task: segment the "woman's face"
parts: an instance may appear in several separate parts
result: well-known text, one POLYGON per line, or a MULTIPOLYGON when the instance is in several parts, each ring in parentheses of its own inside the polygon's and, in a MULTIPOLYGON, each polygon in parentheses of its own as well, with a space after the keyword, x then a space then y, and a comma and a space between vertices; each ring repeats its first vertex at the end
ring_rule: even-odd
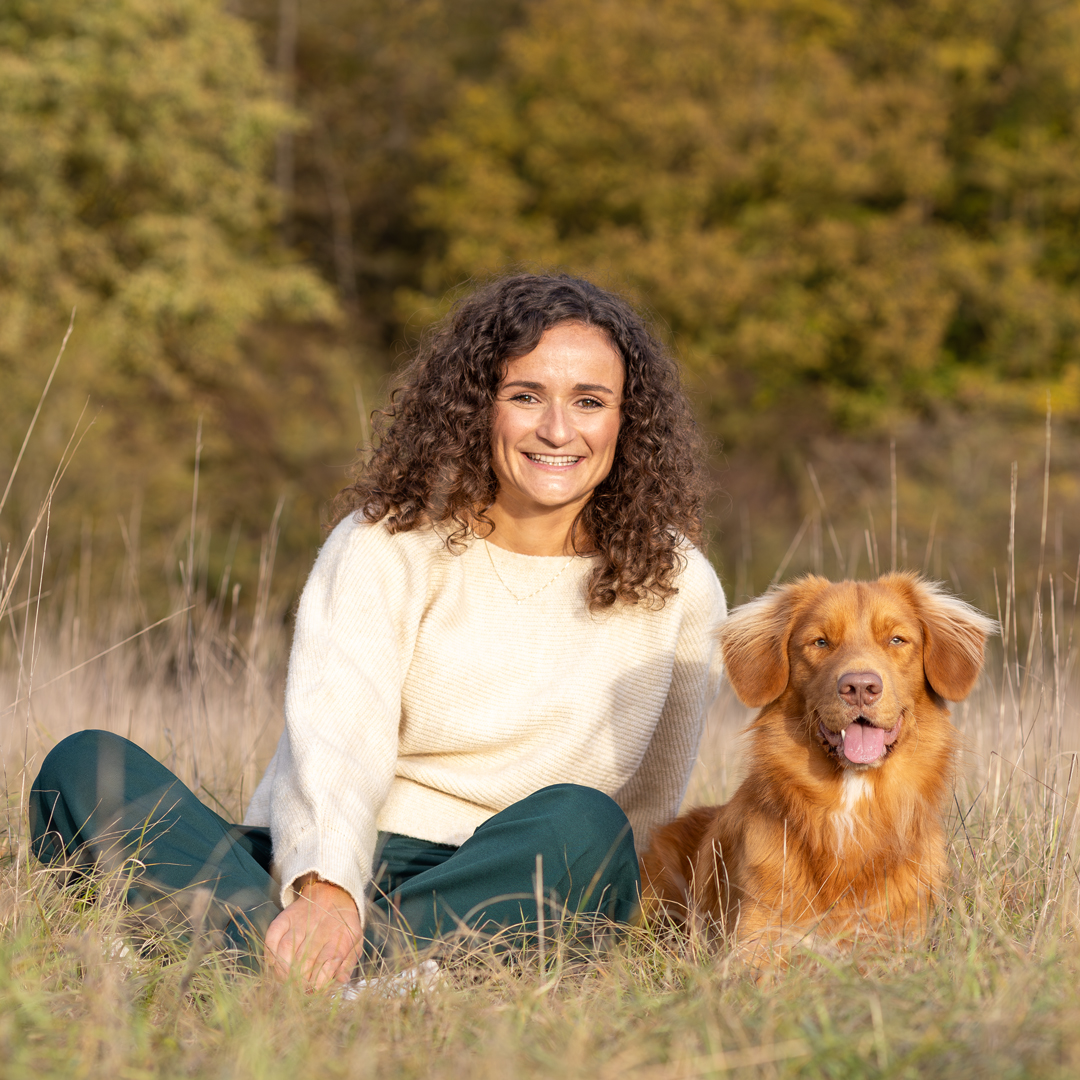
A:
POLYGON ((612 468, 620 425, 624 370, 623 360, 604 331, 577 323, 561 323, 546 331, 533 351, 509 362, 496 396, 492 433, 492 465, 498 481, 496 506, 519 518, 565 509, 576 515, 612 468))

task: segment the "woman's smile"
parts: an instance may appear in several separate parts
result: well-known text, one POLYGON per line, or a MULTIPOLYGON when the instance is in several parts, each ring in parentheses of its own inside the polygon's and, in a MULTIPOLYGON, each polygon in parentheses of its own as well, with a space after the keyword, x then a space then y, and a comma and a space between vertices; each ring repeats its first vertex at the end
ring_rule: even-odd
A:
POLYGON ((556 457, 548 455, 532 454, 525 454, 529 459, 538 464, 559 467, 566 467, 574 465, 583 458, 579 457, 556 457))

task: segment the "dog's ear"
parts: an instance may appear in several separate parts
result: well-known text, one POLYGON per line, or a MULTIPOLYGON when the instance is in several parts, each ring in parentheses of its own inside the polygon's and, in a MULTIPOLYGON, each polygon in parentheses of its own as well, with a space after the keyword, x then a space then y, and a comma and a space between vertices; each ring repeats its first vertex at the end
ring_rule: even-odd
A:
POLYGON ((805 578, 791 584, 769 590, 766 594, 735 609, 721 627, 719 637, 726 673, 739 700, 749 707, 763 707, 778 698, 787 687, 789 674, 788 644, 798 607, 807 592, 817 592, 818 583, 828 584, 821 579, 805 578))
POLYGON ((923 662, 925 675, 932 689, 944 699, 956 702, 963 700, 972 690, 983 664, 987 636, 998 632, 998 623, 967 603, 944 592, 939 584, 916 580, 913 584, 916 605, 924 633, 923 662))

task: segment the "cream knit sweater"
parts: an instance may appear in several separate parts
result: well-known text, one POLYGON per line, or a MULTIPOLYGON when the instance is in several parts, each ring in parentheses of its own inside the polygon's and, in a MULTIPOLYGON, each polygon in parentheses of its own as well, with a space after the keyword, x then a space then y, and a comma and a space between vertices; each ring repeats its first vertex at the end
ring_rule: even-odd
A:
POLYGON ((361 912, 379 830, 459 846, 485 819, 549 784, 568 782, 595 787, 613 797, 629 817, 640 850, 653 827, 674 817, 685 790, 707 710, 719 685, 720 667, 714 632, 726 613, 724 596, 714 571, 701 553, 687 545, 678 593, 660 609, 641 603, 589 614, 583 600, 591 559, 523 556, 476 539, 460 555, 449 552, 438 532, 429 528, 392 535, 380 524, 356 523, 350 515, 334 529, 318 556, 299 605, 286 689, 285 732, 247 811, 245 824, 269 826, 285 906, 295 897, 293 882, 311 871, 349 891, 361 912))

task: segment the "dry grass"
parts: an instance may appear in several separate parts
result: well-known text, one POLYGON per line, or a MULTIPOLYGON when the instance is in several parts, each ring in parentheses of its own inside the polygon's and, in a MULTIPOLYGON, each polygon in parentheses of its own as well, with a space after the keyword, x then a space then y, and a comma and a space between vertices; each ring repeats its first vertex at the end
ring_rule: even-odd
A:
MULTIPOLYGON (((115 649, 142 621, 134 585, 90 628, 77 581, 39 604, 42 526, 15 576, 13 555, 0 585, 0 740, 7 802, 0 876, 0 1076, 237 1077, 624 1077, 651 1080, 720 1076, 1075 1076, 1080 1069, 1080 888, 1075 868, 1080 721, 1073 703, 1076 599, 1053 582, 1046 610, 1027 602, 1018 619, 1015 591, 1006 583, 999 615, 1008 630, 976 695, 954 713, 967 747, 949 820, 955 879, 926 941, 884 953, 860 953, 840 961, 809 954, 773 979, 759 979, 696 942, 658 940, 641 931, 593 963, 575 960, 555 941, 545 958, 477 952, 447 970, 442 988, 425 995, 367 996, 348 1004, 233 970, 225 959, 162 938, 149 955, 115 955, 124 913, 103 888, 97 904, 71 896, 26 851, 25 791, 43 752, 69 731, 97 725, 131 737, 172 767, 219 810, 236 818, 278 736, 286 635, 270 601, 271 536, 255 618, 238 628, 227 587, 212 593, 193 576, 181 579, 171 620, 115 649)), ((690 801, 720 801, 738 782, 742 710, 726 690, 716 708, 691 786, 690 801)))
MULTIPOLYGON (((968 747, 950 821, 956 881, 929 939, 897 952, 833 960, 811 956, 770 982, 760 982, 703 947, 636 936, 595 963, 583 965, 554 948, 543 970, 534 955, 506 960, 479 952, 451 969, 441 990, 424 996, 341 1003, 233 971, 220 957, 193 958, 179 942, 161 941, 151 957, 111 957, 108 950, 123 928, 122 910, 108 899, 93 906, 67 895, 26 854, 24 788, 42 752, 69 730, 96 724, 130 735, 198 786, 208 800, 235 815, 276 738, 285 640, 278 621, 250 651, 252 633, 237 634, 206 597, 197 597, 189 636, 184 617, 65 676, 63 672, 101 649, 75 643, 73 621, 61 603, 36 615, 30 608, 8 612, 0 687, 8 806, 0 907, 0 1072, 6 1075, 293 1077, 321 1073, 346 1076, 623 1076, 665 1078, 727 1075, 886 1076, 1074 1075, 1080 1063, 1077 919, 1075 757, 1077 717, 1068 700, 1073 651, 1047 644, 1047 668, 1024 681, 1024 663, 995 661, 975 698, 955 712, 968 747)), ((742 711, 726 691, 714 715, 691 788, 693 801, 723 798, 738 780, 742 711)))

